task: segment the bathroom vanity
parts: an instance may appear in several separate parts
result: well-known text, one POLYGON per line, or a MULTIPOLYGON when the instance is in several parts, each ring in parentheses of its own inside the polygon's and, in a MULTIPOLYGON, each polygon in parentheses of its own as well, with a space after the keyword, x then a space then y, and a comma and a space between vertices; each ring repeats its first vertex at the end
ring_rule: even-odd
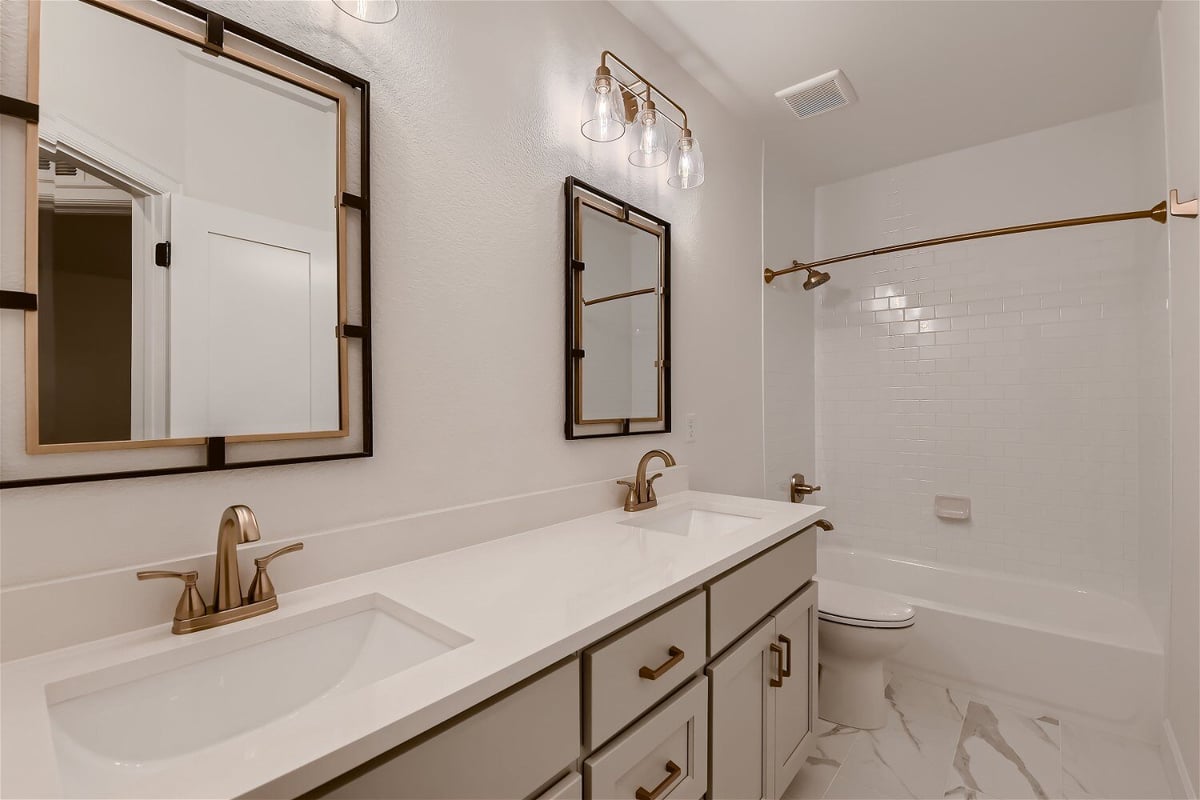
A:
POLYGON ((289 593, 282 585, 278 611, 218 629, 175 637, 168 624, 7 663, 3 669, 4 796, 177 796, 181 793, 217 797, 522 797, 629 798, 775 797, 787 787, 812 745, 816 709, 816 528, 822 507, 684 491, 661 499, 658 508, 640 512, 608 511, 289 593))
POLYGON ((815 534, 809 528, 747 560, 639 620, 435 730, 353 770, 305 796, 315 798, 469 798, 473 797, 606 798, 776 798, 790 783, 814 745, 817 627, 816 623, 815 534))

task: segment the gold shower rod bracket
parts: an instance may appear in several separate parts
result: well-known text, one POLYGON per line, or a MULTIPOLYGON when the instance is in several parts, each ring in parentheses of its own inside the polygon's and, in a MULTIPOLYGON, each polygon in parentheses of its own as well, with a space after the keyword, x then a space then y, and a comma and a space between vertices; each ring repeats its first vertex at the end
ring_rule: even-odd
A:
POLYGON ((1177 189, 1171 189, 1169 199, 1169 213, 1173 216, 1196 218, 1200 215, 1200 199, 1196 198, 1183 202, 1179 202, 1177 189))
MULTIPOLYGON (((933 246, 1012 234, 1068 227, 1140 219, 1148 219, 1165 224, 1168 216, 1196 218, 1200 213, 1200 201, 1193 199, 1182 203, 1178 201, 1178 190, 1171 189, 1169 201, 1160 202, 1148 210, 1065 219, 985 230, 888 246, 844 255, 807 263, 793 261, 792 266, 777 270, 763 268, 764 283, 770 284, 776 277, 808 269, 811 277, 817 267, 865 257, 892 253, 933 246)), ((821 280, 814 285, 819 285, 825 281, 821 280)))

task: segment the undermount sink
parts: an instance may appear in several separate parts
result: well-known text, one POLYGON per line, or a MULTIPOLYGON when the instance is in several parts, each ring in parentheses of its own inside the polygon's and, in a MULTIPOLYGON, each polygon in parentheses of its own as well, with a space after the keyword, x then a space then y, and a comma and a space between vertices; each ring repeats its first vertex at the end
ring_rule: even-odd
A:
POLYGON ((639 516, 620 523, 625 525, 683 536, 698 538, 711 538, 725 535, 758 521, 761 517, 730 510, 722 510, 685 505, 680 507, 662 509, 645 512, 637 512, 639 516))
POLYGON ((65 791, 94 792, 120 773, 128 780, 155 762, 186 755, 288 716, 325 697, 349 693, 466 644, 471 639, 380 595, 369 595, 163 653, 47 685, 47 703, 65 791))

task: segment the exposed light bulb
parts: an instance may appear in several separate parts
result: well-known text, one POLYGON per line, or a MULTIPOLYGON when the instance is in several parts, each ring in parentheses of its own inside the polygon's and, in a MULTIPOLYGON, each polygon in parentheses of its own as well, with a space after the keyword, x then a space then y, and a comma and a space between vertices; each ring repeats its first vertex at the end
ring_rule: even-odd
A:
POLYGON ((654 167, 665 163, 668 157, 664 125, 652 100, 647 99, 643 107, 636 116, 634 127, 634 145, 629 155, 630 164, 641 167, 654 167))
POLYGON ((581 114, 581 132, 585 137, 594 141, 605 142, 616 140, 623 135, 625 128, 623 105, 619 102, 620 98, 613 90, 611 74, 607 67, 602 66, 597 69, 594 79, 589 81, 584 93, 581 114))
POLYGON ((693 188, 702 184, 704 179, 703 156, 697 139, 685 128, 671 153, 670 160, 668 183, 673 187, 682 189, 693 188))

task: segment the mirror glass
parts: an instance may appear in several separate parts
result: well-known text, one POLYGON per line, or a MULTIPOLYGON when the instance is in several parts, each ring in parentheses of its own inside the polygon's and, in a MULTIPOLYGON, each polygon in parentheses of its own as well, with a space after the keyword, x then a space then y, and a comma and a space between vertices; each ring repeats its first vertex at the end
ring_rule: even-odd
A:
POLYGON ((345 279, 339 256, 340 116, 337 100, 268 72, 207 54, 201 48, 85 2, 41 2, 38 222, 37 429, 40 445, 339 431, 345 402, 344 348, 337 334, 345 279))
POLYGON ((581 378, 583 419, 651 419, 658 416, 658 356, 659 299, 658 294, 659 240, 656 235, 621 221, 602 211, 584 205, 581 214, 581 224, 584 234, 583 259, 588 266, 583 283, 583 344, 586 349, 581 378))
POLYGON ((666 224, 602 195, 575 188, 571 233, 574 244, 574 264, 568 266, 572 280, 572 295, 569 300, 573 312, 571 390, 569 438, 669 429, 666 411, 667 360, 666 313, 666 224))

